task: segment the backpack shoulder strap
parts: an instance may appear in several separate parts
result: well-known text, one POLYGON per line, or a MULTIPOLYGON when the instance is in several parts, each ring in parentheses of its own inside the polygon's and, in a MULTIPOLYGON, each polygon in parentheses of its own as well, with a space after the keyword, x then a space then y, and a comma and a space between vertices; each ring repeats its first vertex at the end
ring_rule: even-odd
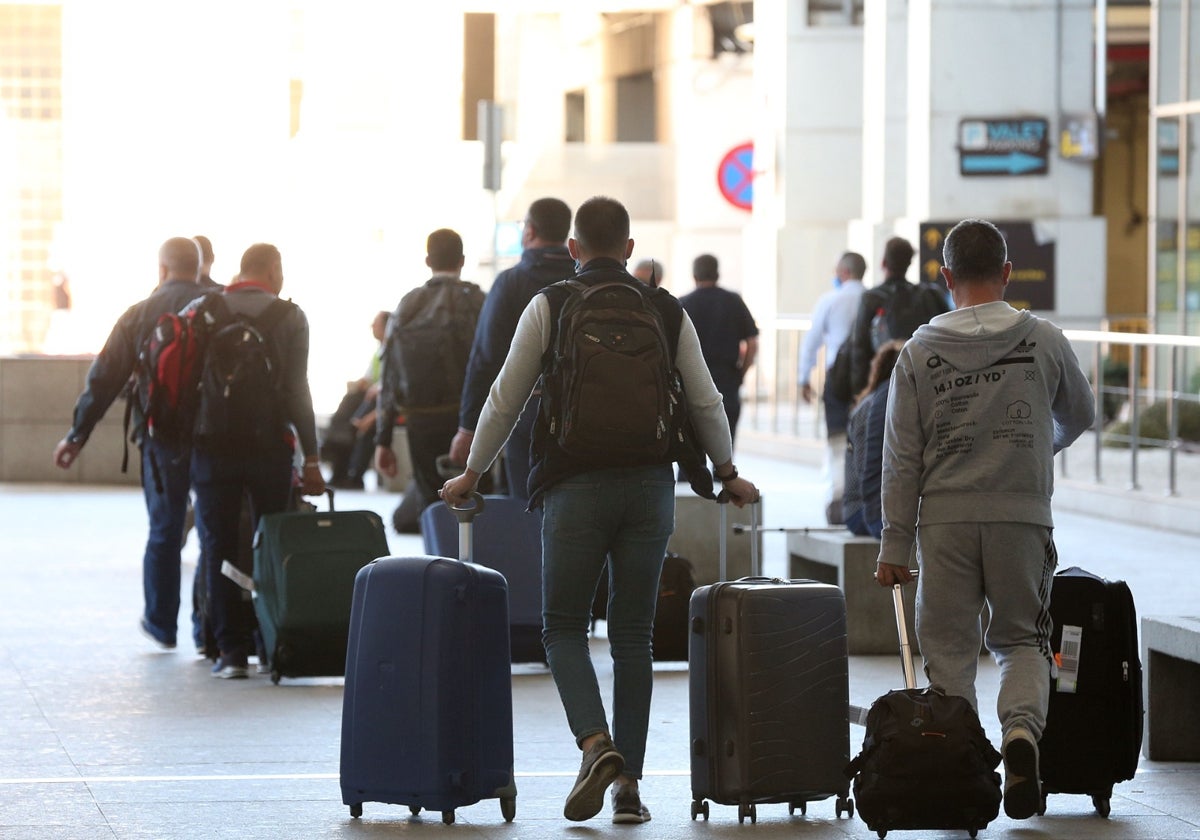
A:
POLYGON ((297 307, 292 301, 275 298, 268 305, 256 318, 252 319, 256 327, 265 334, 270 332, 297 307))

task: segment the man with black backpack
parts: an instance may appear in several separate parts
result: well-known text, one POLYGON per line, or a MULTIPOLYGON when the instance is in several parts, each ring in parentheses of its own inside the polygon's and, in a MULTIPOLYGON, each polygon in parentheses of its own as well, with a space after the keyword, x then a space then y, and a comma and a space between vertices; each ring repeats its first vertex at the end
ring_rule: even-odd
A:
POLYGON ((459 427, 459 409, 469 357, 485 293, 477 285, 460 279, 465 260, 462 238, 451 229, 439 229, 428 235, 426 263, 434 275, 422 285, 404 295, 389 322, 384 345, 376 421, 376 471, 392 478, 398 469, 391 446, 396 420, 402 412, 414 478, 393 518, 398 530, 417 529, 415 520, 426 505, 436 501, 443 478, 437 467, 438 457, 446 454, 459 427), (403 509, 411 510, 411 524, 398 516, 403 509), (419 504, 414 504, 410 494, 415 494, 419 504))
POLYGON ((209 618, 219 651, 212 675, 221 678, 243 678, 248 675, 247 658, 255 650, 253 613, 245 609, 241 588, 222 573, 222 561, 236 562, 239 546, 239 524, 244 496, 249 495, 254 525, 264 515, 286 511, 293 491, 293 461, 297 436, 304 458, 300 489, 304 495, 319 495, 326 489, 319 465, 315 420, 308 380, 309 326, 299 306, 278 297, 284 281, 280 252, 271 244, 252 244, 243 255, 237 282, 194 303, 193 318, 202 320, 204 349, 199 374, 199 399, 195 417, 192 477, 196 493, 196 520, 207 535, 201 556, 209 602, 209 618))
POLYGON ((861 297, 854 328, 850 336, 851 393, 858 395, 866 385, 871 362, 879 348, 891 340, 908 340, 918 327, 950 309, 947 299, 937 290, 929 286, 910 283, 904 278, 915 253, 912 244, 900 237, 892 237, 885 244, 882 266, 885 275, 882 283, 865 291, 861 297))
POLYGON ((72 427, 53 452, 56 465, 66 470, 72 465, 103 415, 118 396, 125 392, 133 419, 132 436, 141 453, 141 477, 149 521, 149 532, 143 558, 144 612, 138 624, 142 632, 164 651, 176 648, 178 615, 180 604, 181 551, 188 498, 190 449, 185 435, 149 434, 145 416, 149 404, 148 379, 139 362, 160 316, 177 312, 202 293, 197 284, 202 259, 196 241, 178 236, 164 242, 159 251, 159 285, 148 298, 130 307, 117 322, 88 373, 85 389, 76 402, 72 427))
POLYGON ((582 267, 577 277, 552 285, 533 298, 522 314, 510 350, 482 411, 464 473, 446 482, 440 494, 448 504, 464 505, 502 446, 537 381, 542 379, 542 407, 534 432, 531 506, 543 506, 543 637, 549 662, 576 744, 583 752, 581 770, 565 804, 564 817, 575 822, 590 819, 602 809, 606 789, 613 781, 613 822, 642 824, 651 818, 639 795, 652 689, 652 630, 662 564, 674 523, 673 439, 689 411, 700 443, 716 465, 715 474, 738 507, 756 500, 758 489, 739 475, 732 461, 732 442, 721 398, 706 367, 693 324, 670 294, 637 281, 623 267, 633 249, 628 212, 614 199, 596 196, 579 207, 568 249, 582 267), (608 630, 615 676, 611 735, 588 646, 591 606, 607 556, 609 581, 608 630))

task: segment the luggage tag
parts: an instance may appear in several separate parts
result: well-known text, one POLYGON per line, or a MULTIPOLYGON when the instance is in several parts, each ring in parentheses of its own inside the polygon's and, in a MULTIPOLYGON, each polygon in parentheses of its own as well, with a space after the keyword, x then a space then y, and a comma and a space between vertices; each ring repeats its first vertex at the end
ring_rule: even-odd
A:
POLYGON ((1057 677, 1056 690, 1060 693, 1068 693, 1073 694, 1077 692, 1077 686, 1082 638, 1082 627, 1073 625, 1064 625, 1062 629, 1060 652, 1053 657, 1057 670, 1057 677))

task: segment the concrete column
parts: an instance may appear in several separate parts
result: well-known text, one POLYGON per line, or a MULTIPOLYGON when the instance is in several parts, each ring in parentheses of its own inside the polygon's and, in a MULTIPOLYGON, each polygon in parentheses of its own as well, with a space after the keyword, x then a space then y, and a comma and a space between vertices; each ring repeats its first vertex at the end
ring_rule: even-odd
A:
POLYGON ((1105 219, 1093 215, 1093 165, 1061 159, 1057 151, 1061 114, 1092 110, 1092 3, 1088 0, 1062 0, 1056 4, 1022 0, 911 0, 908 5, 907 185, 904 217, 896 221, 897 232, 915 241, 921 220, 954 220, 966 217, 1033 221, 1038 237, 1056 242, 1056 306, 1052 316, 1063 325, 1092 324, 1103 315, 1105 298, 1105 219), (1046 118, 1049 122, 1049 165, 1045 175, 964 176, 960 174, 959 130, 961 119, 975 117, 1046 118))

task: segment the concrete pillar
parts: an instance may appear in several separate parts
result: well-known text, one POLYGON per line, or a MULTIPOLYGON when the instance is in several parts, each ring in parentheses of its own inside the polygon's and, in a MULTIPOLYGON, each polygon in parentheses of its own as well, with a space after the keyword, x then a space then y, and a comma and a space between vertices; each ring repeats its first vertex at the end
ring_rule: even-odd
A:
POLYGON ((957 220, 968 216, 1034 222, 1036 237, 1056 242, 1054 318, 1062 325, 1093 325, 1105 312, 1105 219, 1093 215, 1093 165, 1065 160, 1058 155, 1058 134, 1063 114, 1092 111, 1092 3, 1088 0, 1043 3, 1024 0, 911 0, 908 5, 907 185, 904 216, 896 220, 897 232, 915 241, 920 221, 957 220), (1043 118, 1048 121, 1049 157, 1047 174, 967 176, 960 174, 960 122, 965 118, 1004 118, 1043 118))

